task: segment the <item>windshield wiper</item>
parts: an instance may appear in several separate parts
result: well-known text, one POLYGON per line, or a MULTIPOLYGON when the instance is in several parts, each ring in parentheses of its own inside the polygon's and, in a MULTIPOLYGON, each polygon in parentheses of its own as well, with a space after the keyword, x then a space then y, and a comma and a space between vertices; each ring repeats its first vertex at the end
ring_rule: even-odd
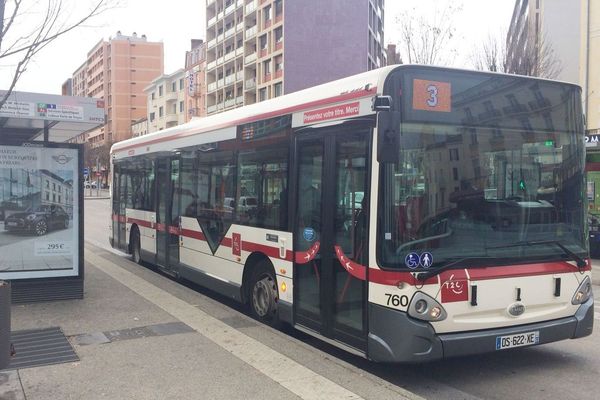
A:
POLYGON ((488 261, 494 257, 479 257, 466 257, 453 260, 434 269, 416 274, 416 279, 423 282, 431 277, 435 276, 446 270, 450 269, 465 261, 471 261, 471 262, 484 260, 488 261))
POLYGON ((529 247, 539 245, 546 245, 551 244, 556 246, 560 248, 571 260, 575 261, 577 266, 580 270, 587 265, 584 259, 572 251, 567 248, 564 244, 557 240, 546 240, 544 241, 521 241, 505 245, 503 245, 488 247, 485 249, 497 249, 515 247, 525 246, 529 247))

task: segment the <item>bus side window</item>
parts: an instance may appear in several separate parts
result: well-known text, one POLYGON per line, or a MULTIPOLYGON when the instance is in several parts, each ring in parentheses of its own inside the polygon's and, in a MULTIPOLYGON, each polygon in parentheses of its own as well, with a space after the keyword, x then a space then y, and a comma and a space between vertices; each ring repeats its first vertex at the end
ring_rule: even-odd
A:
POLYGON ((231 225, 235 210, 227 204, 227 198, 235 198, 236 165, 233 158, 234 153, 230 151, 213 152, 198 155, 197 183, 197 197, 193 200, 197 203, 192 206, 196 211, 196 216, 211 248, 214 252, 231 225))
POLYGON ((284 146, 266 148, 239 154, 238 160, 239 164, 239 170, 237 186, 237 209, 236 222, 241 224, 265 228, 284 229, 287 221, 287 159, 288 149, 284 142, 284 146))

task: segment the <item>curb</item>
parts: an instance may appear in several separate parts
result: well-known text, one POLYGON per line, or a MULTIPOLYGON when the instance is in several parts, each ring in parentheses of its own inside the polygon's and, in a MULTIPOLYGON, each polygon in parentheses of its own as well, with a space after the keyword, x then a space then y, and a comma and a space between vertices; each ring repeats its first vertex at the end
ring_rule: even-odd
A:
POLYGON ((97 197, 93 196, 94 197, 84 197, 84 200, 88 200, 101 199, 110 199, 110 196, 101 196, 97 197))

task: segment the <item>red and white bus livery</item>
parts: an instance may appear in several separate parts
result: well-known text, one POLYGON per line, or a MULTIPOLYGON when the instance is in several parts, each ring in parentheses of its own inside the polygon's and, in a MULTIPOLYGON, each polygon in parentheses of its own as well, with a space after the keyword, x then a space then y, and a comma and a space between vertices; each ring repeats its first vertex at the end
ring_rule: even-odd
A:
POLYGON ((379 362, 415 362, 529 346, 586 336, 592 333, 594 312, 587 234, 584 164, 585 152, 580 88, 575 85, 527 77, 409 65, 383 68, 216 115, 115 144, 111 150, 113 166, 111 244, 132 254, 134 261, 155 264, 168 273, 193 281, 248 304, 252 315, 267 323, 284 322, 337 346, 379 362))

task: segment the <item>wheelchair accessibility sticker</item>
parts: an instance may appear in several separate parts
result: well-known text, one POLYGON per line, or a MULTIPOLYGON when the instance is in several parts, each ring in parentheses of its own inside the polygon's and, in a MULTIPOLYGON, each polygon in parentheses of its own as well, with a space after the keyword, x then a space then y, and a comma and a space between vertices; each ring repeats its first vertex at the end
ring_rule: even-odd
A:
POLYGON ((414 252, 410 252, 412 253, 407 254, 405 258, 405 266, 411 269, 415 269, 420 266, 424 268, 429 268, 433 263, 433 258, 432 254, 428 252, 424 252, 420 254, 414 252))

